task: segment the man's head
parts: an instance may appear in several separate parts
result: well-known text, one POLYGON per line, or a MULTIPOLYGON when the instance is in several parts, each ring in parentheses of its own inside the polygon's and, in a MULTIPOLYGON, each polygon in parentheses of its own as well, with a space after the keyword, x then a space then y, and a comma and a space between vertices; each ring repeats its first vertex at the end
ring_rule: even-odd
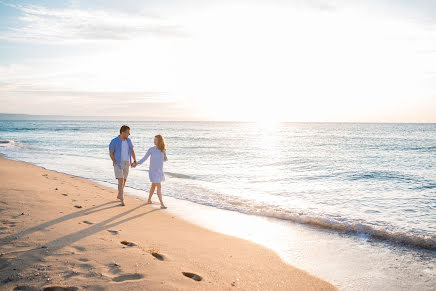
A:
POLYGON ((123 125, 120 129, 120 137, 123 139, 125 139, 129 137, 130 133, 130 129, 127 125, 123 125))

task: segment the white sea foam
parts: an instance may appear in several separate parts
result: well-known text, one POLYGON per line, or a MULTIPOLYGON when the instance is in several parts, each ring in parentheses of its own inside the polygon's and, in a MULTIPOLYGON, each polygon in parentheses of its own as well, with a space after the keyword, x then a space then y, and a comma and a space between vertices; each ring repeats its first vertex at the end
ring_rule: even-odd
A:
POLYGON ((29 146, 20 142, 12 140, 8 140, 0 139, 0 146, 5 147, 14 147, 25 148, 29 146))

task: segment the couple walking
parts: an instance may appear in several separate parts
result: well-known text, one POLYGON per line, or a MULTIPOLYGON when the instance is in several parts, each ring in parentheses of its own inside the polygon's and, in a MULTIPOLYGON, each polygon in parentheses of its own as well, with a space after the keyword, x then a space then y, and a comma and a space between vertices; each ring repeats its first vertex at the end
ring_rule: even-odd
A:
POLYGON ((165 139, 160 135, 155 135, 154 142, 155 146, 150 147, 142 159, 137 162, 135 152, 133 148, 133 144, 129 137, 130 135, 130 129, 127 125, 123 125, 120 129, 120 135, 110 141, 109 148, 110 157, 112 160, 114 169, 115 177, 118 181, 118 194, 117 198, 121 200, 121 206, 125 205, 123 192, 129 171, 130 166, 134 168, 138 165, 140 165, 150 157, 149 176, 150 182, 152 183, 149 192, 148 203, 152 203, 151 199, 157 187, 157 193, 162 209, 167 209, 162 200, 161 187, 161 181, 165 180, 163 169, 163 162, 167 160, 165 139))

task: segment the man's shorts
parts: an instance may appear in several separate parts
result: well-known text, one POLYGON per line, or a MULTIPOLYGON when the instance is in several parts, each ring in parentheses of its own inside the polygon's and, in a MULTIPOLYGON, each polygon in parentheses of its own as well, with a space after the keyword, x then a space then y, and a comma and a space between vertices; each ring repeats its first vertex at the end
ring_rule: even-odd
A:
POLYGON ((123 178, 126 179, 128 175, 129 171, 130 163, 129 161, 121 161, 121 168, 122 166, 121 170, 120 167, 116 164, 113 165, 114 169, 115 177, 117 179, 123 178))

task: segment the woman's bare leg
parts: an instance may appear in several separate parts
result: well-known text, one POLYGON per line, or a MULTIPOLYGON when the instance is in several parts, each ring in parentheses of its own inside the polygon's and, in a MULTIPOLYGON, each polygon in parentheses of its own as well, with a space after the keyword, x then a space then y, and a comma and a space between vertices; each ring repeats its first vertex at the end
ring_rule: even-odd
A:
POLYGON ((156 186, 155 182, 154 184, 153 182, 150 188, 148 200, 148 203, 152 203, 151 199, 154 193, 156 186))
POLYGON ((157 183, 157 194, 161 204, 161 208, 165 209, 166 208, 167 208, 164 204, 162 200, 161 188, 161 184, 159 183, 157 183))

